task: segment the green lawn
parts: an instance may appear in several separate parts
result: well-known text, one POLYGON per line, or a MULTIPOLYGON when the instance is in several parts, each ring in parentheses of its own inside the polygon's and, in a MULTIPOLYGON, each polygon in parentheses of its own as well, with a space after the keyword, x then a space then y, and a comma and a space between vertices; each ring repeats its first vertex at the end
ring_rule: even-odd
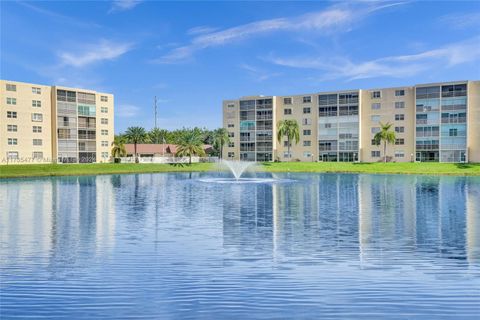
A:
POLYGON ((208 163, 196 163, 191 165, 183 164, 185 165, 155 164, 124 164, 102 163, 96 164, 42 164, 20 165, 0 165, 0 178, 24 177, 37 176, 52 176, 75 175, 119 174, 122 173, 144 173, 167 172, 186 172, 207 171, 212 170, 214 164, 208 163))
POLYGON ((472 164, 435 163, 345 163, 329 162, 317 163, 295 162, 283 162, 279 163, 263 163, 266 172, 341 172, 364 173, 407 174, 447 175, 473 175, 480 176, 480 163, 472 164))
MULTIPOLYGON (((458 164, 436 163, 343 163, 330 162, 320 163, 283 162, 281 163, 266 163, 260 164, 257 168, 258 171, 274 172, 336 172, 402 174, 454 175, 471 175, 480 176, 480 164, 458 164)), ((200 163, 189 165, 149 164, 109 164, 45 164, 23 165, 0 165, 0 178, 28 177, 37 176, 85 175, 133 173, 181 172, 188 172, 211 171, 216 170, 215 165, 210 163, 200 163)))

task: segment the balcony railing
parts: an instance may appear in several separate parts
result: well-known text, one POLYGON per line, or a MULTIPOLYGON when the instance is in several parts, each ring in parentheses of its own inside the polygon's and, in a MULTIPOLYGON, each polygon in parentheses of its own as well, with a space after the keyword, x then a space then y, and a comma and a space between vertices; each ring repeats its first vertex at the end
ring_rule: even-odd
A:
POLYGON ((427 145, 416 145, 416 150, 439 150, 439 144, 429 144, 427 145))
POLYGON ((439 120, 437 119, 416 119, 416 124, 424 124, 433 125, 437 125, 439 124, 439 120))
POLYGON ((466 117, 459 117, 457 118, 442 118, 441 121, 442 124, 461 123, 466 123, 466 117))
POLYGON ((319 117, 330 117, 337 116, 337 112, 335 111, 330 111, 328 112, 319 112, 319 117))

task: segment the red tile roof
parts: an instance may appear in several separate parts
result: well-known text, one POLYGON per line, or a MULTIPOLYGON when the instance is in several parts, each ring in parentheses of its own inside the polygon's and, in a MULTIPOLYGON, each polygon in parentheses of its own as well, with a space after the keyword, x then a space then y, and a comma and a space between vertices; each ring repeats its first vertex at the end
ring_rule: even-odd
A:
MULTIPOLYGON (((153 154, 160 155, 164 154, 166 155, 171 154, 175 154, 177 151, 177 145, 173 144, 137 144, 137 154, 153 154)), ((134 154, 134 144, 125 144, 125 149, 126 147, 127 154, 134 154)), ((204 145, 204 150, 207 152, 212 150, 212 147, 209 145, 204 145)))

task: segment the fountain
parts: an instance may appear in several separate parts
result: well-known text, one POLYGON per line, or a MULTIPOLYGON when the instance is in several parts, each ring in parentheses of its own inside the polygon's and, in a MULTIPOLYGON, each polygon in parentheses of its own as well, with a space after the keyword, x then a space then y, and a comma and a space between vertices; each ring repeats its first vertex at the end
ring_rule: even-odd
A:
POLYGON ((255 164, 254 162, 242 161, 222 160, 220 163, 227 167, 234 176, 236 180, 240 179, 242 175, 247 169, 255 164))
POLYGON ((233 176, 233 178, 203 178, 199 180, 203 182, 214 183, 233 183, 237 184, 244 183, 265 183, 284 182, 288 180, 284 179, 278 179, 261 177, 247 178, 242 178, 243 174, 250 169, 254 168, 257 164, 255 162, 245 161, 221 160, 218 163, 218 167, 228 170, 233 176))

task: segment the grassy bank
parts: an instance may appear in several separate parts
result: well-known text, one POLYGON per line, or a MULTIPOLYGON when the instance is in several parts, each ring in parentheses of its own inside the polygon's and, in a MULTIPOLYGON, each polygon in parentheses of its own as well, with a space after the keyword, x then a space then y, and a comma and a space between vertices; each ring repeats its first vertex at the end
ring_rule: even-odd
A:
POLYGON ((280 163, 264 163, 264 170, 268 172, 321 172, 344 173, 350 172, 353 173, 388 174, 415 174, 438 175, 469 175, 480 176, 480 164, 464 164, 442 163, 346 163, 326 162, 320 163, 282 162, 280 163))
MULTIPOLYGON (((264 163, 258 167, 258 171, 275 172, 303 172, 362 173, 407 174, 448 175, 463 175, 480 176, 480 164, 459 164, 437 163, 332 163, 317 163, 284 162, 280 163, 264 163)), ((189 165, 147 164, 112 164, 60 164, 12 165, 0 165, 0 178, 6 178, 44 176, 83 175, 137 173, 176 172, 198 172, 215 170, 214 164, 208 163, 200 163, 189 165)))
POLYGON ((117 174, 130 173, 146 173, 169 172, 190 172, 207 171, 212 170, 213 164, 209 163, 197 163, 190 165, 151 164, 124 164, 102 163, 96 164, 43 164, 21 165, 0 165, 0 178, 28 177, 37 176, 54 176, 77 175, 117 174))

